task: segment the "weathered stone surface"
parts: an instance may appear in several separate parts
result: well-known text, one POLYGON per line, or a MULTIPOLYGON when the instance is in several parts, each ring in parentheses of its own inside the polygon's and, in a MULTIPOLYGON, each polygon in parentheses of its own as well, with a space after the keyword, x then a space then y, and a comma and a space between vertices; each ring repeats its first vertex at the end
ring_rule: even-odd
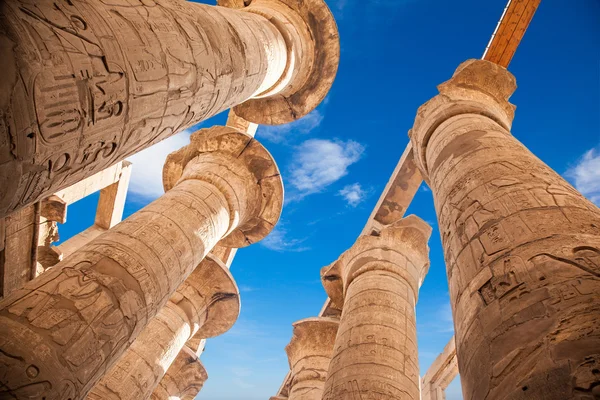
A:
POLYGON ((391 400, 420 399, 415 310, 419 288, 429 268, 427 241, 432 230, 425 222, 414 216, 409 216, 382 230, 379 236, 363 236, 333 264, 322 269, 322 280, 330 298, 337 304, 343 303, 342 315, 324 391, 323 400, 353 400, 357 398, 391 400))
POLYGON ((215 132, 207 131, 204 145, 196 135, 190 147, 203 149, 183 163, 181 157, 172 158, 173 167, 178 165, 180 178, 175 180, 163 196, 75 252, 55 267, 0 302, 0 348, 3 354, 0 359, 0 395, 8 393, 18 398, 45 396, 47 400, 83 398, 105 371, 113 365, 215 244, 225 236, 248 230, 248 235, 254 239, 261 235, 252 229, 260 225, 260 234, 265 234, 276 221, 281 208, 282 183, 276 166, 268 153, 254 140, 244 142, 245 134, 222 133, 217 127, 215 132))
POLYGON ((569 185, 566 181, 525 148, 509 131, 515 107, 507 101, 517 86, 514 77, 502 67, 486 61, 469 60, 460 66, 451 80, 439 86, 440 94, 420 108, 410 135, 418 164, 433 193, 445 255, 455 325, 458 362, 465 400, 539 400, 592 399, 598 397, 600 385, 600 216, 600 210, 569 185))
POLYGON ((243 9, 231 9, 184 1, 151 0, 147 1, 105 0, 57 1, 47 0, 12 0, 0 2, 0 64, 4 73, 0 88, 0 217, 40 200, 141 150, 226 109, 255 97, 261 97, 238 110, 245 119, 256 122, 263 116, 271 123, 291 122, 309 112, 325 97, 334 78, 339 56, 339 45, 335 23, 324 1, 256 0, 243 9))
POLYGON ((36 268, 36 253, 38 245, 38 227, 39 215, 35 212, 36 206, 32 205, 23 208, 3 219, 0 225, 0 250, 2 257, 0 257, 0 297, 6 297, 23 286, 31 279, 36 268))
POLYGON ((147 399, 158 385, 167 369, 174 361, 188 340, 195 335, 205 338, 213 337, 223 333, 232 327, 239 314, 240 306, 238 289, 233 278, 224 264, 209 254, 196 268, 167 303, 151 321, 116 364, 110 369, 88 395, 88 400, 136 400, 147 399))
POLYGON ((291 371, 291 381, 288 398, 292 400, 321 400, 324 386, 333 350, 335 339, 339 324, 339 320, 331 318, 317 317, 301 320, 294 323, 293 337, 286 349, 291 371))
POLYGON ((184 400, 193 400, 200 391, 208 377, 206 370, 196 354, 186 346, 184 346, 166 373, 160 384, 152 394, 150 398, 153 400, 171 400, 175 399, 184 400))

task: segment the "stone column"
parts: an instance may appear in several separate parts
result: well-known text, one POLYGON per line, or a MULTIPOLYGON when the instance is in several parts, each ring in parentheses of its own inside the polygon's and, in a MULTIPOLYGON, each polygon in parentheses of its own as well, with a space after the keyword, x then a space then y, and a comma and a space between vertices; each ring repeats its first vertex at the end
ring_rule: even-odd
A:
POLYGON ((44 395, 45 400, 82 398, 122 354, 219 240, 233 247, 242 247, 259 240, 270 232, 279 217, 283 199, 282 183, 277 167, 268 152, 254 139, 230 128, 214 127, 193 134, 189 145, 169 156, 164 169, 165 194, 161 197, 80 249, 50 270, 0 302, 0 394, 9 393, 19 399, 44 395))
POLYGON ((321 400, 324 386, 333 350, 334 343, 339 324, 337 319, 322 317, 303 319, 294 323, 293 335, 292 339, 286 348, 291 372, 291 382, 288 400, 321 400))
POLYGON ((177 356, 152 394, 150 400, 170 400, 174 399, 185 400, 194 400, 197 395, 201 390, 208 377, 208 375, 198 356, 188 347, 184 346, 177 356))
POLYGON ((420 399, 415 309, 420 286, 428 270, 428 240, 432 229, 422 220, 414 216, 409 216, 382 230, 379 236, 363 236, 332 265, 322 269, 322 281, 329 296, 335 304, 343 304, 341 319, 324 391, 323 400, 353 400, 358 398, 388 400, 416 400, 420 399))
POLYGON ((226 266, 215 257, 208 255, 189 276, 167 303, 150 322, 115 365, 108 371, 91 391, 86 399, 93 400, 135 400, 148 399, 188 340, 196 334, 204 338, 214 337, 224 333, 231 328, 237 319, 240 309, 239 292, 234 280, 226 266))
POLYGON ((600 396, 600 226, 600 211, 509 133, 515 109, 508 101, 516 86, 514 77, 502 67, 486 61, 471 60, 462 64, 451 79, 438 87, 440 94, 420 108, 410 135, 417 163, 433 192, 445 256, 455 325, 457 355, 465 400, 541 400, 590 399, 600 396))
POLYGON ((0 149, 0 217, 48 196, 104 169, 149 146, 233 106, 239 105, 236 112, 244 119, 257 123, 279 124, 296 120, 316 107, 328 92, 336 73, 339 56, 339 43, 335 21, 323 0, 254 0, 248 8, 232 9, 184 1, 154 0, 89 0, 67 1, 41 0, 9 0, 0 2, 0 67, 4 72, 0 87, 0 149))

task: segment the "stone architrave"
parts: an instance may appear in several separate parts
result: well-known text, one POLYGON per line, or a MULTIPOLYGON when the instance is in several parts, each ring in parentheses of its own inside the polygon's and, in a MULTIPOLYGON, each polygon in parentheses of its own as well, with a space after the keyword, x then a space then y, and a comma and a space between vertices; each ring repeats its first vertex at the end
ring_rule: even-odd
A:
POLYGON ((276 165, 267 150, 253 138, 227 127, 215 127, 194 133, 189 145, 169 156, 164 169, 165 194, 158 199, 72 254, 53 268, 0 302, 0 346, 2 367, 0 371, 0 397, 8 393, 17 398, 45 396, 46 400, 81 399, 119 358, 216 243, 222 240, 233 247, 242 247, 259 240, 270 232, 280 215, 283 199, 282 181, 276 165))
POLYGON ((106 168, 149 146, 233 106, 242 118, 255 123, 281 124, 298 119, 316 107, 326 95, 334 79, 339 59, 339 39, 334 19, 323 0, 254 0, 248 7, 233 9, 184 1, 136 0, 9 0, 0 2, 0 66, 3 72, 0 90, 0 217, 40 200, 106 168))
POLYGON ((457 358, 456 357, 456 347, 454 337, 446 345, 443 351, 433 362, 421 380, 421 400, 446 400, 445 390, 450 384, 459 374, 457 358))
POLYGON ((332 318, 316 317, 298 321, 293 324, 294 329, 292 339, 286 347, 291 373, 291 381, 288 400, 321 400, 324 386, 333 350, 335 339, 339 324, 339 320, 332 318))
POLYGON ((516 88, 515 78, 504 68, 487 61, 471 60, 460 65, 451 79, 437 87, 440 93, 420 108, 410 135, 415 152, 415 160, 433 192, 445 256, 455 326, 458 363, 465 400, 578 400, 598 398, 600 391, 600 210, 533 154, 510 133, 515 107, 507 101, 516 88))
POLYGON ((175 399, 182 400, 194 400, 197 395, 201 390, 208 377, 208 375, 198 356, 188 347, 184 346, 168 369, 160 383, 151 395, 150 400, 171 400, 175 399))
POLYGON ((335 262, 322 270, 322 281, 329 296, 335 304, 343 304, 341 319, 324 391, 323 400, 354 400, 358 398, 388 400, 419 400, 420 392, 415 310, 419 289, 429 267, 427 242, 432 228, 416 216, 411 215, 383 229, 378 236, 363 236, 335 262))
POLYGON ((224 333, 231 328, 237 319, 240 309, 239 292, 234 280, 226 266, 219 260, 209 254, 190 275, 166 304, 150 322, 115 365, 109 370, 89 393, 87 400, 137 400, 148 399, 189 339, 196 334, 204 338, 214 337, 224 333))

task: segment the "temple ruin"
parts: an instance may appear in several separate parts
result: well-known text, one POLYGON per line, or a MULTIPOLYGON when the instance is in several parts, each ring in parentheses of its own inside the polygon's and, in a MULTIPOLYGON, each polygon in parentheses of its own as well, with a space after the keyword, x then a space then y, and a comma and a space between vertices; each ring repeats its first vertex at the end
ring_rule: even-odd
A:
MULTIPOLYGON (((4 69, 0 107, 0 399, 79 400, 194 399, 211 373, 200 361, 206 340, 225 333, 237 322, 243 300, 230 268, 237 250, 266 238, 279 220, 283 204, 283 182, 275 158, 255 136, 257 126, 289 124, 312 112, 325 98, 334 81, 340 56, 340 40, 334 19, 324 0, 220 0, 216 6, 177 0, 7 0, 0 4, 0 64, 4 69), (187 145, 169 155, 162 170, 165 194, 124 220, 123 213, 132 167, 126 158, 228 109, 227 124, 197 130, 187 145), (69 205, 97 191, 100 197, 92 226, 56 246, 60 224, 66 222, 69 205)), ((319 277, 328 298, 319 314, 295 322, 286 351, 291 369, 272 400, 444 400, 444 390, 459 373, 465 400, 590 400, 600 398, 600 210, 510 134, 516 107, 509 102, 517 84, 508 67, 540 0, 512 0, 506 8, 482 59, 465 61, 438 88, 438 94, 419 108, 408 136, 409 142, 361 235, 337 260, 325 260, 319 277), (419 371, 415 306, 429 267, 430 224, 405 212, 423 181, 432 190, 442 240, 455 328, 454 336, 428 371, 419 371)))

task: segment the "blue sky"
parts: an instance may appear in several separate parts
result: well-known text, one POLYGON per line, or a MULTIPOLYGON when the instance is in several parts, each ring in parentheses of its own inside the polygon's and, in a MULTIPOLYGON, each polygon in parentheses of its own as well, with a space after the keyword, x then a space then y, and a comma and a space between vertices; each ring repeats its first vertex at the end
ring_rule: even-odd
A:
MULTIPOLYGON (((405 147, 417 108, 436 93, 436 85, 448 79, 462 60, 481 57, 507 0, 369 0, 329 0, 340 30, 342 52, 338 76, 325 102, 304 119, 282 127, 260 127, 257 137, 274 155, 283 175, 287 200, 277 229, 261 243, 239 251, 231 269, 241 290, 242 310, 237 324, 228 333, 208 341, 202 359, 210 377, 198 398, 202 400, 265 400, 275 394, 289 368, 284 349, 291 336, 291 322, 318 314, 326 297, 319 280, 319 268, 332 262, 356 240, 405 147)), ((596 0, 544 0, 509 69, 516 75, 519 88, 511 100, 518 107, 512 132, 535 154, 577 186, 587 196, 600 205, 600 2, 596 0)), ((430 222, 435 229, 430 242, 431 267, 420 294, 417 310, 420 362, 422 375, 451 337, 453 330, 445 271, 431 192, 421 187, 409 211, 430 222)), ((187 143, 188 131, 133 157, 132 183, 126 206, 128 216, 161 194, 161 169, 165 155, 187 143)), ((63 240, 93 224, 97 195, 82 200, 69 208, 69 222, 59 229, 63 240)), ((448 391, 448 400, 461 400, 459 384, 454 383, 448 391)), ((207 126, 225 123, 225 113, 201 124, 207 126)))

